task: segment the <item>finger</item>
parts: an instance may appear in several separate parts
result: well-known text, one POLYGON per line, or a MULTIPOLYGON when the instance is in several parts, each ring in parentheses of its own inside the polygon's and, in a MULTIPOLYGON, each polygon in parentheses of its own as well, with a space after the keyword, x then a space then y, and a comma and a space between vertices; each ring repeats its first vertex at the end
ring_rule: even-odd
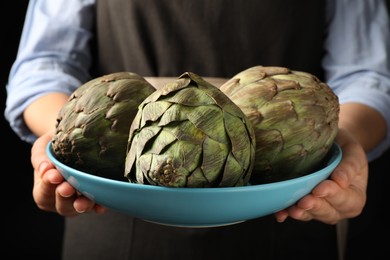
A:
POLYGON ((281 210, 275 213, 274 215, 276 219, 277 222, 281 223, 285 221, 288 217, 289 216, 287 210, 285 209, 283 210, 281 210))
POLYGON ((294 206, 288 209, 289 216, 295 219, 306 221, 314 219, 330 224, 335 224, 342 219, 356 216, 360 213, 364 206, 364 199, 365 193, 359 190, 359 192, 351 188, 343 189, 334 182, 329 180, 327 180, 320 184, 317 188, 326 190, 327 191, 320 196, 315 195, 316 191, 314 189, 313 193, 308 195, 303 198, 294 206))
POLYGON ((61 175, 54 169, 50 168, 50 165, 48 164, 49 169, 46 169, 42 172, 35 169, 34 174, 33 197, 35 202, 40 209, 48 211, 56 211, 55 206, 55 191, 57 187, 58 183, 60 183, 63 179, 61 175))
POLYGON ((95 202, 86 197, 81 195, 74 201, 73 206, 75 210, 79 213, 85 213, 89 212, 94 211, 95 206, 95 202))
POLYGON ((55 207, 58 214, 69 217, 75 216, 79 214, 75 209, 73 206, 74 201, 77 199, 78 195, 76 190, 67 182, 64 182, 59 185, 58 186, 55 193, 55 207))
POLYGON ((342 218, 336 209, 331 206, 326 199, 316 197, 310 194, 303 198, 295 205, 289 208, 288 211, 290 217, 297 220, 306 221, 313 220, 313 219, 329 224, 335 224, 342 218))
MULTIPOLYGON (((320 208, 318 204, 321 202, 325 203, 331 207, 333 211, 337 211, 340 218, 352 217, 356 216, 360 213, 364 206, 366 198, 365 188, 359 188, 355 184, 351 183, 347 188, 343 188, 339 181, 328 180, 323 182, 314 189, 311 195, 316 198, 322 199, 325 201, 319 200, 320 201, 315 200, 301 201, 299 205, 300 207, 313 209, 320 208), (306 205, 310 203, 313 205, 306 205)), ((313 212, 316 216, 321 215, 321 216, 325 215, 324 213, 319 211, 320 212, 313 212)), ((352 182, 361 182, 358 180, 352 180, 352 182)), ((343 174, 344 179, 348 174, 343 174)), ((351 182, 349 179, 344 182, 351 182)), ((321 209, 325 211, 329 209, 321 209)), ((354 178, 360 178, 355 176, 354 178)), ((361 185, 366 186, 362 183, 361 185)))
POLYGON ((107 210, 108 209, 98 204, 95 204, 94 209, 95 213, 100 214, 102 214, 106 212, 107 210))
POLYGON ((343 160, 340 163, 335 169, 331 175, 330 178, 338 184, 341 188, 345 189, 352 185, 358 185, 365 189, 368 176, 367 171, 368 173, 368 163, 365 155, 363 150, 356 148, 350 149, 348 148, 344 150, 343 160))
POLYGON ((64 177, 59 172, 56 168, 54 168, 45 172, 45 176, 43 176, 44 181, 48 182, 53 185, 56 185, 61 183, 65 181, 64 177))
POLYGON ((44 161, 50 162, 47 155, 46 154, 46 147, 47 145, 50 141, 52 137, 52 133, 46 133, 36 140, 33 145, 31 149, 31 162, 34 169, 38 169, 39 165, 44 161))

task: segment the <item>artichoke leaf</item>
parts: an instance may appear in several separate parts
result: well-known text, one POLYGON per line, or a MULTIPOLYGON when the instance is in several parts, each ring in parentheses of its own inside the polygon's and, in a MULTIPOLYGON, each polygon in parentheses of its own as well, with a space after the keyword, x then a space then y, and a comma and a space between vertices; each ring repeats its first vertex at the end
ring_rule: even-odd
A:
POLYGON ((199 145, 201 145, 206 137, 206 134, 202 131, 196 127, 189 121, 187 120, 188 121, 183 121, 179 123, 168 125, 164 127, 164 131, 169 131, 176 139, 180 140, 199 145))
POLYGON ((221 176, 223 180, 225 174, 223 171, 226 161, 226 159, 229 153, 230 149, 225 143, 221 143, 209 137, 206 137, 203 144, 203 157, 202 164, 201 168, 208 183, 216 183, 216 181, 220 181, 221 176))
POLYGON ((215 101, 208 95, 205 92, 198 88, 194 86, 194 87, 189 86, 188 88, 184 89, 176 94, 169 98, 169 102, 180 104, 187 106, 198 106, 215 105, 215 101))
POLYGON ((241 166, 243 165, 237 161, 235 156, 231 153, 229 153, 226 162, 225 166, 222 180, 220 182, 220 186, 224 187, 225 186, 243 186, 247 184, 249 180, 251 174, 247 174, 251 172, 241 166))
POLYGON ((215 106, 199 106, 193 108, 187 115, 188 119, 194 126, 202 131, 206 135, 215 140, 221 143, 225 143, 229 142, 228 138, 227 138, 224 124, 220 124, 223 122, 223 114, 220 108, 218 108, 215 106))
POLYGON ((213 185, 209 183, 201 168, 199 167, 196 169, 188 176, 187 181, 187 186, 190 187, 200 187, 202 188, 213 187, 213 185))
POLYGON ((140 127, 141 126, 142 127, 146 125, 148 121, 155 121, 161 117, 165 112, 172 104, 168 102, 164 101, 156 101, 158 102, 153 102, 147 103, 143 106, 142 113, 142 119, 140 127))
POLYGON ((232 155, 236 158, 236 160, 242 163, 241 167, 244 168, 250 164, 251 159, 251 153, 255 146, 256 145, 254 141, 251 140, 255 140, 254 131, 250 131, 248 134, 248 129, 252 129, 252 124, 248 121, 243 121, 243 119, 235 117, 228 113, 224 113, 224 124, 226 131, 231 143, 231 151, 232 155), (249 137, 253 136, 253 138, 249 137))

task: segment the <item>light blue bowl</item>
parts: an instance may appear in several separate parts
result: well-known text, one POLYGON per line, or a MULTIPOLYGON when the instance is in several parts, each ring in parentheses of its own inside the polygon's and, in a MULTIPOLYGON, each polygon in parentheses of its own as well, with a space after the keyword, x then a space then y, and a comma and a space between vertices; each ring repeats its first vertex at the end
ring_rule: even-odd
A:
POLYGON ((49 142, 47 153, 50 159, 69 183, 84 195, 99 204, 119 212, 152 222, 168 225, 187 227, 202 227, 227 225, 237 223, 271 214, 292 205, 305 195, 309 193, 317 184, 328 177, 341 160, 342 154, 340 147, 336 144, 332 146, 323 168, 320 170, 305 176, 289 180, 265 184, 240 187, 208 188, 175 188, 129 183, 125 181, 118 181, 99 177, 76 170, 67 166, 56 159, 49 142))

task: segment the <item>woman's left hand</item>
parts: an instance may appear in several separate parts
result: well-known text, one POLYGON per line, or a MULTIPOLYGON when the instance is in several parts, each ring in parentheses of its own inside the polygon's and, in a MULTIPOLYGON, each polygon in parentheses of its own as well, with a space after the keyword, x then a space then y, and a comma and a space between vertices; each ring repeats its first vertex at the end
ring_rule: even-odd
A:
POLYGON ((314 188, 311 193, 305 196, 292 206, 288 208, 275 213, 276 220, 281 223, 288 217, 298 220, 304 221, 317 220, 329 224, 336 224, 341 220, 347 218, 351 218, 359 215, 362 211, 366 202, 366 193, 368 178, 368 163, 364 149, 352 136, 349 132, 343 129, 339 129, 336 141, 340 146, 343 153, 343 157, 340 163, 331 174, 329 179, 323 181, 314 188))

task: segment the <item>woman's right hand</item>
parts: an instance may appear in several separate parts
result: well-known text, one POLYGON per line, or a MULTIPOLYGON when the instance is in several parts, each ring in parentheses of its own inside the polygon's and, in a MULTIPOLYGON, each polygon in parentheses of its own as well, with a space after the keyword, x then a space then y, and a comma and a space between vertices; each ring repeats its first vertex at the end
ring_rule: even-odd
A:
POLYGON ((71 217, 75 216, 81 213, 94 212, 99 213, 104 213, 107 209, 82 195, 68 183, 55 167, 46 154, 46 147, 53 137, 53 132, 48 132, 36 140, 32 147, 31 154, 31 160, 34 171, 33 197, 35 202, 40 209, 47 211, 56 212, 62 216, 71 217))

